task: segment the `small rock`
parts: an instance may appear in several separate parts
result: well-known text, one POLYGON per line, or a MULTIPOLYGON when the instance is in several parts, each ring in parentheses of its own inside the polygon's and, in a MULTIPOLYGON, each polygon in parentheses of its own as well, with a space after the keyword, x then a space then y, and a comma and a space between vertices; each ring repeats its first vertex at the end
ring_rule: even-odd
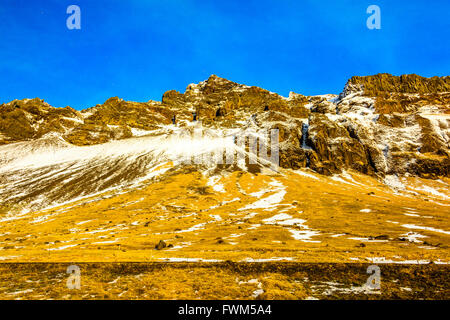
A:
POLYGON ((161 250, 165 248, 166 246, 167 248, 167 244, 164 242, 166 241, 160 240, 158 244, 155 247, 156 250, 161 250))

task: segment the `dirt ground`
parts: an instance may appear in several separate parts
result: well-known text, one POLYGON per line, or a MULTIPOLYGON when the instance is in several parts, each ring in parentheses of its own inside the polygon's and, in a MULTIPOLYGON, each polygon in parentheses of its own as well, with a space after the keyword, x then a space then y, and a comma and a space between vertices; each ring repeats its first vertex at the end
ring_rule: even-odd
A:
POLYGON ((74 288, 71 276, 67 271, 69 263, 0 263, 0 299, 220 299, 378 299, 450 299, 450 279, 448 266, 432 264, 424 265, 380 265, 380 289, 370 288, 367 284, 369 276, 367 269, 370 264, 337 264, 317 263, 313 264, 284 262, 280 263, 242 263, 225 262, 221 263, 78 263, 80 280, 80 289, 74 288))

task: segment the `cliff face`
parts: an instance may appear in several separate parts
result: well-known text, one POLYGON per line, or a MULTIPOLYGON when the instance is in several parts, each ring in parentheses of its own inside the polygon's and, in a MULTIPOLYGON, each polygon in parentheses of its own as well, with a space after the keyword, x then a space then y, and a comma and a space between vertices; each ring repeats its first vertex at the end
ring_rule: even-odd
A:
POLYGON ((205 127, 216 129, 251 129, 258 132, 266 132, 270 129, 279 128, 280 150, 280 163, 282 167, 295 169, 308 167, 317 172, 329 175, 347 169, 353 169, 369 175, 402 175, 409 174, 429 178, 449 176, 450 98, 450 77, 425 78, 415 75, 393 76, 386 74, 364 77, 352 77, 347 83, 341 95, 306 96, 292 93, 287 98, 260 88, 243 85, 215 76, 197 84, 190 84, 184 93, 169 91, 164 94, 161 102, 150 101, 145 103, 129 102, 116 98, 110 98, 103 104, 78 112, 69 107, 62 109, 53 108, 39 99, 14 101, 0 106, 0 143, 4 144, 42 138, 53 131, 68 143, 78 145, 91 145, 143 135, 159 135, 166 131, 175 115, 178 128, 188 126, 194 112, 205 127))
POLYGON ((368 148, 370 157, 374 162, 377 171, 383 173, 408 173, 425 177, 448 176, 449 172, 450 102, 450 77, 439 77, 425 78, 414 74, 410 75, 394 76, 387 74, 379 74, 374 76, 360 77, 353 77, 349 80, 340 96, 341 100, 338 104, 338 109, 342 110, 344 115, 349 111, 345 108, 343 109, 339 106, 345 106, 349 100, 350 104, 357 99, 363 99, 369 103, 375 117, 373 123, 367 122, 365 127, 359 127, 358 131, 368 148), (379 152, 383 150, 384 156, 379 152), (386 148, 380 148, 384 144, 386 148))
POLYGON ((395 76, 384 73, 371 76, 353 76, 347 83, 346 87, 364 91, 364 94, 368 96, 379 96, 386 93, 419 94, 425 94, 448 93, 450 92, 450 76, 425 78, 414 74, 395 76))

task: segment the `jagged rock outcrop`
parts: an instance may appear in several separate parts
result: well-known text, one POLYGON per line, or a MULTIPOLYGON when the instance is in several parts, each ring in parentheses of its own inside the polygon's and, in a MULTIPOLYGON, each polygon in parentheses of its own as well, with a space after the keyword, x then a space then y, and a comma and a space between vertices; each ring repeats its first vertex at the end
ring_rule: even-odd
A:
POLYGON ((0 106, 0 144, 40 138, 51 132, 59 134, 66 142, 77 145, 91 145, 148 134, 161 134, 160 128, 170 127, 174 115, 178 127, 186 126, 191 122, 194 112, 205 127, 250 130, 260 133, 272 129, 279 129, 280 166, 295 169, 306 167, 327 175, 350 169, 371 175, 410 174, 430 178, 449 175, 450 169, 449 139, 450 135, 450 77, 425 78, 415 75, 393 76, 385 73, 372 76, 351 78, 340 95, 306 96, 292 92, 287 98, 260 88, 243 85, 213 75, 206 80, 196 84, 190 84, 184 93, 168 90, 163 96, 161 102, 151 101, 143 103, 125 101, 116 97, 108 99, 105 103, 79 112, 71 108, 53 108, 41 99, 16 100, 0 106))
POLYGON ((0 105, 0 144, 3 144, 20 141, 39 138, 50 132, 64 133, 69 130, 77 126, 82 120, 81 114, 77 111, 69 107, 63 108, 54 108, 40 99, 36 98, 34 99, 15 100, 5 104, 0 105))
POLYGON ((117 97, 114 97, 107 100, 104 104, 93 107, 82 112, 84 119, 84 123, 78 126, 63 137, 69 142, 78 145, 84 145, 102 143, 112 140, 123 139, 142 134, 146 134, 148 131, 156 129, 158 125, 170 123, 171 113, 163 109, 160 103, 150 101, 146 103, 131 102, 122 100, 117 97))

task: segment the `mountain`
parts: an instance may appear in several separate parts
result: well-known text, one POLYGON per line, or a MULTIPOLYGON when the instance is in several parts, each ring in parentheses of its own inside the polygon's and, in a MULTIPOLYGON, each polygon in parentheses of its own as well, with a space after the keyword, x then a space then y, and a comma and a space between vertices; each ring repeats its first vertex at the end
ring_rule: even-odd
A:
POLYGON ((169 91, 163 94, 162 101, 130 102, 114 97, 102 104, 80 111, 69 108, 54 108, 39 99, 15 100, 0 106, 0 239, 2 247, 0 260, 23 261, 259 261, 419 263, 447 263, 450 240, 449 148, 450 98, 448 77, 423 78, 415 75, 397 76, 381 75, 350 78, 340 95, 307 96, 291 92, 287 98, 257 87, 239 84, 213 75, 203 82, 188 85, 184 93, 169 91), (256 144, 242 142, 245 137, 255 138, 256 144), (253 152, 255 146, 267 150, 261 154, 253 152), (278 153, 272 147, 278 143, 278 153))
POLYGON ((105 103, 79 112, 69 107, 61 109, 52 107, 40 99, 16 100, 0 106, 0 143, 4 144, 41 138, 50 133, 56 133, 66 141, 77 146, 92 145, 154 133, 163 126, 171 123, 172 116, 176 116, 178 126, 186 126, 192 118, 192 113, 196 112, 203 125, 212 128, 244 128, 254 115, 253 124, 260 130, 280 129, 280 167, 297 169, 307 167, 317 172, 329 175, 345 169, 352 169, 368 175, 409 174, 430 178, 449 175, 449 151, 450 77, 424 78, 416 75, 392 76, 385 73, 372 76, 351 78, 340 95, 305 96, 293 93, 287 98, 260 88, 241 85, 213 75, 209 79, 198 84, 190 84, 184 93, 169 91, 164 94, 161 102, 150 101, 145 103, 128 102, 116 97, 108 99, 105 103))

